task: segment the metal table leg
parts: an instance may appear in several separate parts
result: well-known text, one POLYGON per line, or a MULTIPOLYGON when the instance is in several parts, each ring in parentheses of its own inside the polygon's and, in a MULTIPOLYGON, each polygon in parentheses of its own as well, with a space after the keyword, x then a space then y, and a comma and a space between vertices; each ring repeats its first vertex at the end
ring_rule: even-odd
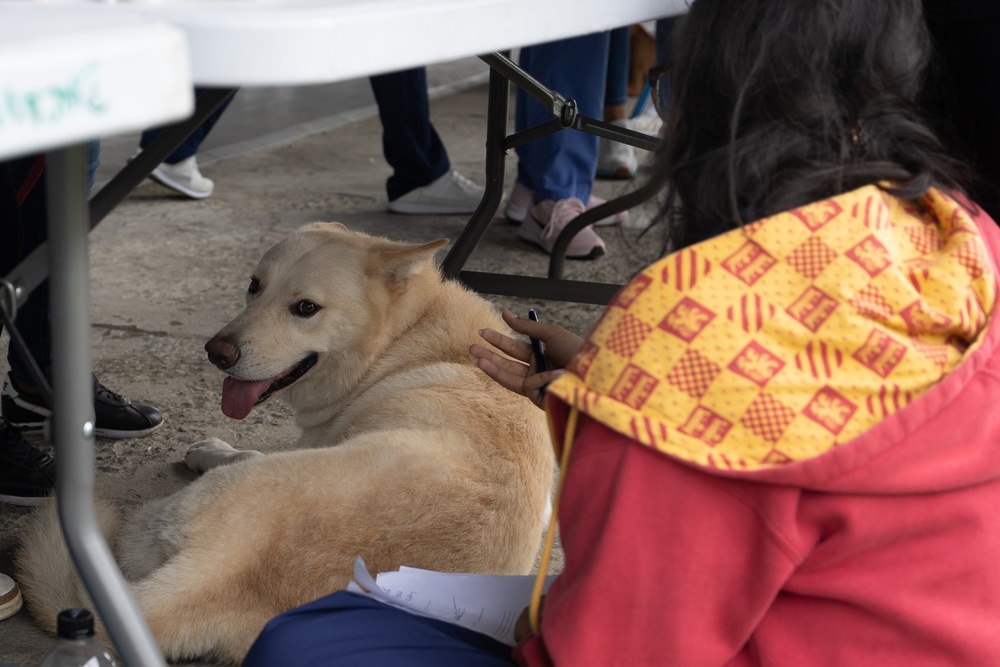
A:
POLYGON ((457 278, 476 291, 500 295, 600 304, 607 304, 621 286, 616 284, 566 280, 562 278, 566 250, 574 235, 587 225, 640 204, 655 194, 656 188, 648 184, 591 210, 571 222, 559 235, 552 250, 548 278, 482 272, 462 271, 463 267, 495 216, 502 196, 505 158, 510 149, 559 131, 571 129, 626 143, 645 150, 655 150, 659 142, 657 138, 578 114, 575 101, 545 87, 519 67, 504 54, 494 53, 479 57, 490 66, 487 123, 486 158, 486 192, 481 203, 455 242, 442 264, 445 277, 457 278), (506 135, 509 100, 509 83, 514 83, 552 111, 554 118, 546 123, 510 135, 506 135))
POLYGON ((88 245, 89 224, 85 197, 86 147, 78 146, 49 154, 47 158, 48 219, 53 342, 53 437, 56 451, 57 501, 63 533, 76 566, 124 662, 131 667, 165 667, 165 662, 97 524, 94 502, 94 426, 88 245))
POLYGON ((489 78, 486 147, 486 180, 484 197, 443 261, 442 269, 446 277, 457 278, 462 267, 483 236, 498 210, 503 193, 506 150, 504 146, 507 123, 509 96, 508 81, 498 70, 491 68, 489 78))

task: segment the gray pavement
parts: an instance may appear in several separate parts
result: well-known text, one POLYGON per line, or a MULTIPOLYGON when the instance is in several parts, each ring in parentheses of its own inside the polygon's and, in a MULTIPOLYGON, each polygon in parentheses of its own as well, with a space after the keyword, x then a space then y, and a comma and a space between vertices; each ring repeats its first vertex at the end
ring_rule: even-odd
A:
MULTIPOLYGON (((465 221, 464 216, 404 216, 387 213, 384 183, 390 172, 381 155, 380 128, 365 81, 294 90, 264 89, 242 90, 202 150, 203 172, 217 183, 214 196, 201 202, 187 200, 147 180, 91 234, 94 366, 104 384, 133 398, 158 405, 166 416, 165 426, 144 439, 97 442, 97 492, 130 504, 171 493, 194 478, 181 463, 189 444, 214 435, 240 448, 276 451, 289 447, 297 436, 286 406, 279 400, 267 402, 240 423, 226 418, 219 409, 222 375, 206 361, 202 344, 240 309, 249 275, 260 254, 271 244, 303 223, 319 220, 338 221, 362 231, 410 241, 455 238, 465 221)), ((432 115, 456 169, 482 183, 486 108, 485 67, 472 59, 432 68, 432 115)), ((640 238, 634 224, 626 228, 600 228, 610 254, 594 262, 568 262, 567 278, 621 283, 655 256, 660 242, 656 231, 640 238)), ((548 256, 517 238, 517 227, 498 217, 468 263, 470 269, 545 276, 548 256)), ((0 662, 35 665, 53 641, 37 630, 23 611, 0 624, 0 662)), ((595 306, 486 296, 496 304, 522 313, 535 306, 541 317, 585 334, 602 308, 595 306)), ((23 508, 0 505, 0 572, 10 572, 19 530, 31 514, 23 508)), ((136 135, 106 139, 99 181, 106 181, 136 145, 136 135)), ((600 181, 595 192, 607 198, 631 185, 600 181)), ((649 219, 651 210, 632 211, 632 222, 649 219)), ((511 188, 516 158, 509 156, 507 190, 511 188)))

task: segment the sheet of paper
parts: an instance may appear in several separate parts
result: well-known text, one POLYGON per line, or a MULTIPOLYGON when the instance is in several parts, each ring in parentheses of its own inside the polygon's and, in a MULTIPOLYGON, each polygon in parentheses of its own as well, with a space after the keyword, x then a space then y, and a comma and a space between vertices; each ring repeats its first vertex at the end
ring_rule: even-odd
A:
MULTIPOLYGON (((399 571, 379 573, 374 579, 368 571, 361 557, 357 557, 354 568, 354 579, 348 587, 349 591, 364 594, 386 603, 416 614, 445 621, 485 634, 510 645, 514 645, 514 625, 522 610, 529 605, 535 579, 534 575, 516 576, 446 573, 402 566, 399 571)), ((544 591, 548 589, 556 575, 546 577, 544 591)))

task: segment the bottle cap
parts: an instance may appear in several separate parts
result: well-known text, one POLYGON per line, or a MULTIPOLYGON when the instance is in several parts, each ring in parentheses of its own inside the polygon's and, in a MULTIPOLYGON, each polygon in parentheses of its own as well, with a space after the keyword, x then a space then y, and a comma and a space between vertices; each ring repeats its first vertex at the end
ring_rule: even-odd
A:
POLYGON ((89 610, 85 609, 76 608, 61 611, 57 617, 57 634, 59 638, 74 639, 85 637, 89 637, 94 635, 94 616, 89 610))

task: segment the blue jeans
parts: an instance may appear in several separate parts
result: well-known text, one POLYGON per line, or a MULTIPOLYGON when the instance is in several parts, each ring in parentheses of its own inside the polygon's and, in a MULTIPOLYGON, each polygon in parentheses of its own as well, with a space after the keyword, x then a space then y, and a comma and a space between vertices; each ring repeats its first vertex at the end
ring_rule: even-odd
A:
POLYGON ((425 186, 442 176, 450 170, 450 161, 442 141, 430 121, 429 102, 427 89, 426 68, 413 69, 370 77, 370 84, 376 100, 383 129, 382 141, 384 158, 394 171, 386 183, 388 200, 392 201, 419 187, 425 186))

